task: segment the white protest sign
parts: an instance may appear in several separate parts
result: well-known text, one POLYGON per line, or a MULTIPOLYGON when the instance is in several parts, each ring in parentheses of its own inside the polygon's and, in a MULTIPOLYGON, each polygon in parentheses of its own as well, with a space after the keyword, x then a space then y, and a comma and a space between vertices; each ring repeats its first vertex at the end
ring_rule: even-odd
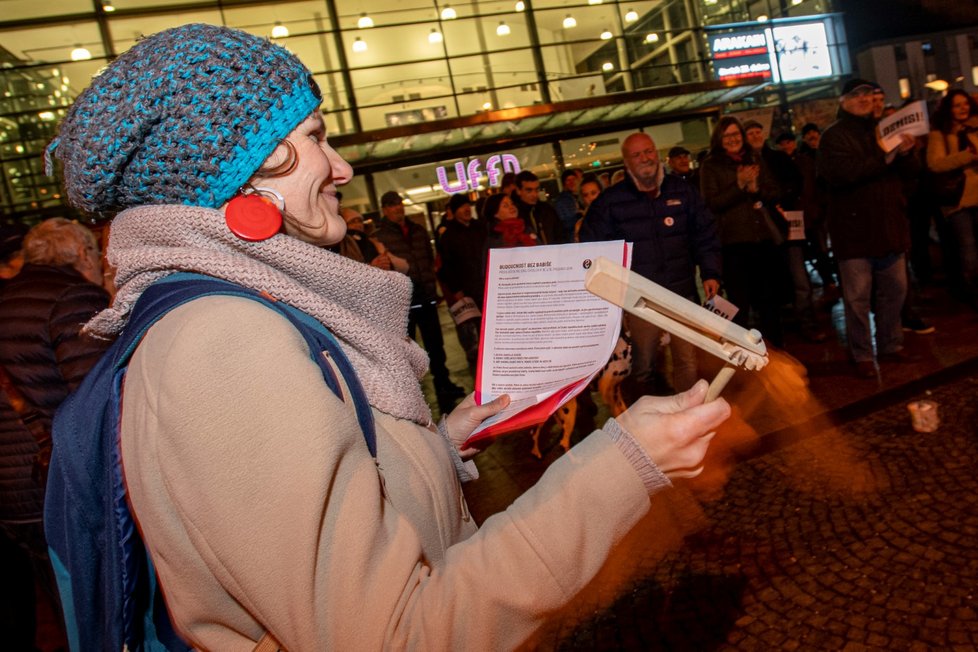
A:
POLYGON ((928 135, 930 128, 927 108, 925 101, 918 101, 909 104, 891 115, 881 120, 878 125, 879 135, 886 152, 890 152, 897 148, 902 141, 903 133, 914 137, 928 135))
POLYGON ((732 320, 739 310, 737 306, 733 304, 719 295, 715 295, 704 303, 704 307, 714 313, 728 320, 732 320))
POLYGON ((788 224, 789 228, 787 238, 788 241, 799 241, 805 239, 805 234, 804 211, 783 211, 783 215, 788 224))

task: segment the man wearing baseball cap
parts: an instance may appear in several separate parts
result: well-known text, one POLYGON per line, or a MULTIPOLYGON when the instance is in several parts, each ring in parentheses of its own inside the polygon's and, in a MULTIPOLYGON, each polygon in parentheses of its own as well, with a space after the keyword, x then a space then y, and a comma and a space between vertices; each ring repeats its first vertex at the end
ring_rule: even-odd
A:
POLYGON ((822 136, 817 156, 817 172, 827 183, 828 228, 841 275, 849 353, 859 377, 875 378, 877 374, 870 318, 871 310, 875 315, 877 360, 882 363, 912 361, 904 350, 900 314, 907 290, 905 254, 909 247, 909 232, 902 191, 903 179, 910 178, 917 172, 916 158, 908 155, 914 147, 914 140, 907 136, 895 150, 886 152, 878 135, 873 112, 874 83, 863 79, 851 79, 843 86, 837 121, 828 127, 822 136))
POLYGON ((674 146, 669 151, 667 157, 667 164, 669 168, 670 174, 686 181, 698 190, 699 188, 698 170, 692 169, 690 154, 689 150, 681 146, 674 146))

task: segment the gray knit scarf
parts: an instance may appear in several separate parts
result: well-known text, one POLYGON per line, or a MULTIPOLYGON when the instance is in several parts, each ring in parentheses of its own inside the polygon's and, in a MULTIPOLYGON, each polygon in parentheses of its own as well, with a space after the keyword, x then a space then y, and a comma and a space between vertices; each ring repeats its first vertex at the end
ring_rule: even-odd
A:
POLYGON ((153 282, 176 272, 194 272, 230 281, 254 290, 263 291, 318 319, 335 335, 355 369, 372 406, 391 415, 424 425, 430 423, 431 414, 418 383, 428 368, 427 353, 406 336, 411 284, 406 276, 364 265, 281 233, 263 242, 245 242, 230 233, 219 210, 171 205, 131 208, 118 215, 112 223, 107 256, 117 270, 115 280, 118 290, 112 306, 96 315, 85 327, 96 336, 111 337, 122 330, 137 299, 153 282))

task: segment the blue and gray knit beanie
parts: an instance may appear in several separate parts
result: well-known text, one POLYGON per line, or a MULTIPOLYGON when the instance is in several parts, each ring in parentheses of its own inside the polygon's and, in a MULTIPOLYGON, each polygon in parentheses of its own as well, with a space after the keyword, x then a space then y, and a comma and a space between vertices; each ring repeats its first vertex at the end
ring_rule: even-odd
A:
POLYGON ((280 141, 321 104, 321 93, 309 70, 290 52, 259 37, 238 30, 203 24, 190 24, 161 32, 143 39, 107 66, 77 98, 61 125, 59 135, 49 148, 63 163, 66 192, 72 205, 90 212, 103 213, 141 205, 180 204, 218 208, 251 178, 280 141))

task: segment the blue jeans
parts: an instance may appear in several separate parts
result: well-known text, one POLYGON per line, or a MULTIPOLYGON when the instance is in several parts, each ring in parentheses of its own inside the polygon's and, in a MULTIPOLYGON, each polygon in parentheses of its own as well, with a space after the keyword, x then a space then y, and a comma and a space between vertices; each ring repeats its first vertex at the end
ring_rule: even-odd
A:
POLYGON ((978 246, 976 246, 976 228, 978 228, 978 208, 965 208, 948 216, 948 221, 955 239, 959 256, 960 269, 966 290, 972 300, 978 296, 978 246))
POLYGON ((907 292, 907 281, 905 255, 901 253, 879 258, 857 258, 840 260, 838 264, 841 276, 848 346, 852 359, 857 362, 872 361, 874 357, 870 314, 873 297, 875 302, 876 351, 880 354, 896 353, 903 348, 903 337, 900 314, 907 292))
POLYGON ((793 304, 795 316, 801 326, 806 327, 816 327, 816 321, 812 297, 812 290, 810 277, 806 266, 804 245, 801 241, 797 243, 787 243, 786 248, 786 258, 792 282, 794 302, 793 304))
MULTIPOLYGON (((663 329, 635 316, 627 315, 626 317, 632 338, 632 377, 644 393, 650 391, 650 385, 657 361, 661 359, 660 345, 663 329)), ((696 347, 688 342, 674 335, 670 335, 670 350, 672 354, 673 371, 672 386, 675 392, 682 392, 693 386, 699 378, 696 347)))

